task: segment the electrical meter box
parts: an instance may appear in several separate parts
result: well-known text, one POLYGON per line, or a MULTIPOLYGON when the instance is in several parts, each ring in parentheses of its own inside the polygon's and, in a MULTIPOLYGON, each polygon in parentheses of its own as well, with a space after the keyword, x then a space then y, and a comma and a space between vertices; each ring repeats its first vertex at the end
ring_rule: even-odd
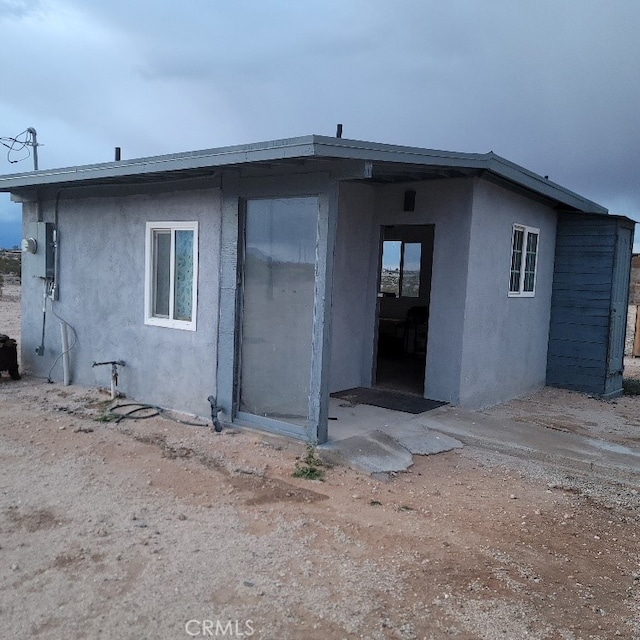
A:
POLYGON ((30 225, 29 224, 27 237, 22 241, 22 250, 25 255, 25 258, 30 260, 32 265, 32 272, 34 276, 49 279, 54 279, 54 227, 53 223, 45 222, 38 222, 30 225))

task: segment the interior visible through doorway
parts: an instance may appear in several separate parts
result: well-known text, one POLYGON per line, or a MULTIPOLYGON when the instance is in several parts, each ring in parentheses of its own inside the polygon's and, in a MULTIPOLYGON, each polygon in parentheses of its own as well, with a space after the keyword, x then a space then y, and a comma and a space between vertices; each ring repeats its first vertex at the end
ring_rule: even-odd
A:
POLYGON ((394 225, 382 227, 382 251, 377 312, 377 334, 375 376, 375 386, 423 396, 424 390, 431 279, 433 255, 434 225, 394 225))

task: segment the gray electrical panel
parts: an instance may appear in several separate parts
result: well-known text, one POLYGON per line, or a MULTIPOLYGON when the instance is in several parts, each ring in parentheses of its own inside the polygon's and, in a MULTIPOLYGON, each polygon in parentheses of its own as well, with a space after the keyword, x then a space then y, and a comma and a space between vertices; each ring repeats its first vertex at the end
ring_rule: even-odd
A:
POLYGON ((53 280, 54 276, 55 251, 54 246, 54 227, 53 223, 43 222, 38 222, 29 226, 27 238, 23 239, 22 249, 25 254, 25 259, 32 261, 32 272, 34 276, 53 280))

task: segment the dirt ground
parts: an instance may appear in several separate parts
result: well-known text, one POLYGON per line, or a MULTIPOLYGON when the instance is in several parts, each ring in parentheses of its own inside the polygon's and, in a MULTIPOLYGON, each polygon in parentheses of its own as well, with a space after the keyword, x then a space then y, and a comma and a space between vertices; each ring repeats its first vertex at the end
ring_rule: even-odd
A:
MULTIPOLYGON (((293 478, 296 459, 305 452, 301 444, 248 431, 225 430, 222 434, 159 417, 118 423, 97 421, 110 403, 102 390, 56 385, 28 376, 12 382, 5 372, 0 381, 0 638, 42 638, 187 639, 193 637, 251 637, 277 640, 296 639, 579 639, 640 638, 640 488, 569 475, 561 470, 469 447, 433 457, 417 457, 410 471, 380 481, 342 467, 327 468, 324 482, 293 478)), ((627 397, 608 403, 579 394, 547 389, 487 412, 533 422, 536 428, 568 430, 638 446, 640 431, 640 397, 627 397)), ((0 303, 0 332, 19 337, 19 289, 6 289, 0 303)))

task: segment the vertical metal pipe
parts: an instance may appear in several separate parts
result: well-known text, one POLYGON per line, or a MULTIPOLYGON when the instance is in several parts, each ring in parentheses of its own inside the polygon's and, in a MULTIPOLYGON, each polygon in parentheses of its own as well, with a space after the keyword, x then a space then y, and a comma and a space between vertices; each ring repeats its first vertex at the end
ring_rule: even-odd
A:
POLYGON ((37 171, 38 169, 38 153, 37 149, 38 145, 37 140, 37 133, 35 129, 30 127, 26 130, 31 136, 31 145, 33 149, 34 170, 37 171))
POLYGON ((69 358, 68 335, 68 326, 65 321, 61 321, 61 332, 62 354, 63 376, 63 386, 69 386, 70 382, 69 367, 69 358))
POLYGON ((58 189, 55 199, 54 210, 54 274, 51 292, 51 300, 58 300, 59 294, 59 277, 60 255, 60 245, 59 222, 59 203, 62 189, 58 189))

